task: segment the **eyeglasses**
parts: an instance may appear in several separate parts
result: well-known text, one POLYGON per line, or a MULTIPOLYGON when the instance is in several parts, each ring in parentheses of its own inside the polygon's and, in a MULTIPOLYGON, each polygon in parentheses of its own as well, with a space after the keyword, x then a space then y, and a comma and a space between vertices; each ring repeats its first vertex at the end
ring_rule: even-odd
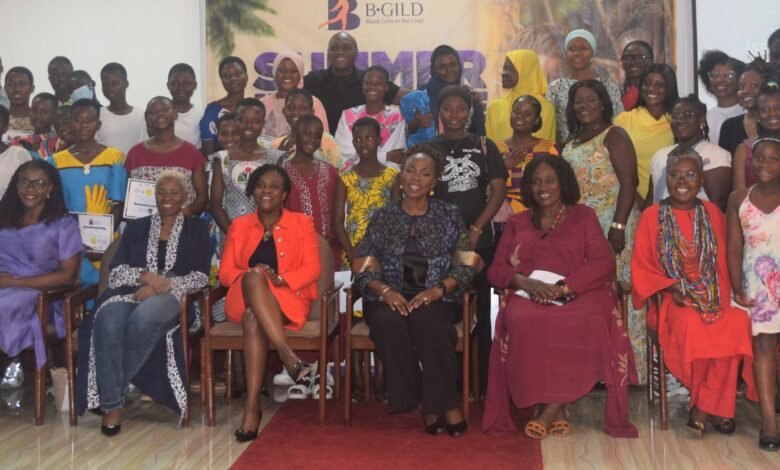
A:
POLYGON ((688 112, 680 113, 671 113, 671 120, 674 122, 688 121, 697 116, 697 113, 692 111, 686 111, 688 112))
POLYGON ((651 60, 653 56, 641 54, 626 54, 621 57, 621 61, 626 62, 631 62, 651 60))
POLYGON ((36 180, 30 180, 26 178, 21 178, 18 182, 18 187, 22 189, 26 189, 30 187, 36 190, 42 190, 49 186, 50 183, 47 181, 42 179, 36 180))
POLYGON ((698 178, 699 174, 695 171, 689 170, 690 171, 682 172, 676 171, 672 171, 668 173, 668 177, 674 181, 678 181, 683 179, 687 182, 693 182, 698 178))
POLYGON ((710 72, 706 75, 712 80, 724 79, 723 78, 730 80, 735 79, 737 76, 736 72, 732 71, 728 71, 730 72, 710 72))

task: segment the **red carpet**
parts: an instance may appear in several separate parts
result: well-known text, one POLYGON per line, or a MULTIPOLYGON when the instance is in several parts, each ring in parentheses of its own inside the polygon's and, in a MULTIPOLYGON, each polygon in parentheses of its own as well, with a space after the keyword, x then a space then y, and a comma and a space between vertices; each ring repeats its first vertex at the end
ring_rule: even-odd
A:
POLYGON ((317 424, 317 402, 312 400, 286 402, 255 441, 246 449, 235 463, 233 469, 307 469, 317 468, 340 469, 371 469, 406 468, 486 469, 518 468, 523 469, 542 469, 542 456, 539 442, 526 437, 520 432, 494 439, 481 432, 481 409, 472 406, 469 432, 462 437, 454 438, 447 435, 430 436, 424 433, 419 413, 388 415, 384 406, 378 402, 353 406, 352 427, 343 426, 342 408, 332 402, 328 402, 328 417, 324 426, 317 424))

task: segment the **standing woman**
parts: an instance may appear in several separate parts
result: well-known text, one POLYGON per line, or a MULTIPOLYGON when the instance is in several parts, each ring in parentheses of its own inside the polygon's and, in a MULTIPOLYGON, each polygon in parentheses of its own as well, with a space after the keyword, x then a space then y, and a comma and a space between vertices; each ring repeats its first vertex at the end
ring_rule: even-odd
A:
MULTIPOLYGON (((36 302, 41 290, 72 286, 77 282, 82 242, 77 223, 69 214, 65 206, 59 174, 52 166, 41 160, 33 160, 22 164, 13 173, 8 190, 0 200, 0 303, 4 306, 0 312, 0 352, 7 354, 10 360, 1 383, 0 388, 14 388, 22 386, 23 376, 19 355, 25 349, 33 345, 38 368, 47 362, 47 353, 36 311, 36 302)), ((59 338, 65 337, 65 330, 61 303, 53 305, 50 312, 59 338)))
POLYGON ((729 118, 743 114, 743 110, 739 103, 737 94, 738 88, 738 80, 745 67, 744 63, 718 50, 711 50, 704 53, 699 63, 698 74, 707 91, 714 96, 718 104, 707 112, 707 122, 710 130, 709 139, 715 143, 719 142, 719 137, 722 124, 729 118))
POLYGON ((738 145, 748 138, 755 138, 758 133, 758 127, 759 121, 756 98, 763 84, 771 78, 772 71, 771 66, 760 57, 756 57, 752 62, 746 65, 745 69, 739 77, 737 95, 740 107, 745 110, 744 114, 728 118, 722 123, 718 145, 728 151, 730 155, 734 154, 738 145))
MULTIPOLYGON (((285 51, 277 54, 272 65, 272 73, 276 87, 276 91, 263 97, 261 101, 265 107, 266 113, 265 126, 261 134, 274 139, 290 133, 290 126, 283 113, 286 98, 290 91, 303 88, 303 77, 305 73, 305 67, 301 57, 297 52, 285 51)), ((329 132, 326 113, 320 99, 312 97, 314 114, 322 120, 325 133, 329 132)))
MULTIPOLYGON (((512 130, 512 135, 504 140, 496 142, 496 146, 501 154, 508 172, 508 176, 506 181, 507 191, 506 200, 513 213, 519 213, 526 209, 521 196, 521 184, 525 169, 535 156, 543 153, 557 156, 559 153, 553 140, 542 139, 534 136, 544 125, 544 120, 542 116, 543 108, 542 102, 532 95, 521 95, 514 102, 509 119, 512 130)), ((505 222, 505 220, 498 220, 494 218, 494 222, 505 222)), ((554 119, 554 113, 550 113, 550 119, 554 119)))
POLYGON ((182 211, 185 216, 197 215, 206 209, 208 202, 208 191, 205 170, 205 160, 195 146, 175 135, 175 125, 177 114, 173 101, 166 97, 158 96, 150 100, 146 109, 147 124, 153 131, 153 136, 133 146, 128 153, 125 165, 129 177, 150 182, 156 182, 162 172, 172 169, 179 171, 187 177, 187 199, 182 211))
POLYGON ((510 91, 504 96, 491 102, 488 107, 487 118, 487 136, 495 142, 501 142, 511 137, 513 133, 511 122, 514 106, 518 98, 525 95, 531 95, 541 106, 540 118, 541 126, 533 132, 534 137, 549 141, 554 141, 556 136, 555 108, 545 96, 548 89, 547 81, 541 68, 537 54, 530 50, 521 49, 511 51, 506 54, 501 76, 502 88, 510 91))
POLYGON ((753 168, 758 182, 749 188, 736 191, 729 197, 728 222, 728 264, 735 301, 750 311, 752 321, 754 372, 762 418, 762 425, 759 437, 759 449, 773 451, 780 450, 780 434, 777 427, 775 403, 776 389, 777 350, 780 328, 780 141, 772 138, 761 138, 754 144, 753 168))
MULTIPOLYGON (((630 139, 624 130, 612 124, 613 109, 606 89, 599 80, 588 79, 574 84, 570 90, 567 113, 570 134, 562 154, 574 171, 581 193, 580 202, 594 209, 604 236, 608 239, 617 263, 617 282, 630 282, 630 265, 635 231, 640 211, 634 209, 637 182, 636 155, 630 139)), ((637 356, 644 352, 644 309, 628 311, 629 334, 637 356)), ((645 375, 640 362, 640 377, 645 375)))
POLYGON ((669 156, 673 153, 677 153, 690 149, 695 151, 703 158, 703 184, 698 196, 704 200, 708 200, 714 203, 725 213, 731 185, 731 154, 720 147, 707 141, 709 131, 706 121, 706 106, 694 94, 680 98, 673 108, 671 114, 672 130, 676 141, 676 145, 660 149, 651 159, 649 190, 645 203, 645 208, 670 196, 666 183, 666 167, 669 156))
POLYGON ((247 68, 243 60, 234 56, 229 56, 220 61, 218 70, 221 82, 227 94, 219 100, 209 103, 204 111, 204 115, 200 122, 201 151, 204 156, 208 156, 221 149, 216 137, 217 131, 217 122, 220 116, 227 112, 234 112, 237 105, 243 98, 248 79, 247 68))
POLYGON ((264 165, 251 173, 245 193, 253 198, 257 210, 233 220, 228 231, 219 272, 220 283, 228 287, 226 310, 229 321, 242 323, 243 329, 247 396, 241 425, 234 433, 237 441, 243 442, 255 439, 262 417, 260 398, 270 344, 275 347, 286 370, 297 384, 310 379, 312 367, 300 359, 286 342, 284 330, 300 331, 306 322, 312 301, 316 300, 320 263, 317 235, 310 217, 283 209, 285 200, 291 190, 291 182, 285 171, 277 165, 264 165))
MULTIPOLYGON (((758 113, 757 137, 780 137, 780 77, 776 76, 764 83, 756 97, 756 106, 758 113)), ((756 181, 752 166, 753 156, 753 145, 756 139, 749 137, 736 147, 732 164, 733 174, 733 190, 739 190, 753 185, 756 181)))
POLYGON ((547 99, 555 106, 557 122, 557 142, 562 144, 567 139, 569 132, 566 113, 569 91, 572 85, 578 81, 590 78, 600 80, 605 87, 612 103, 614 115, 618 115, 624 110, 622 105, 620 88, 611 78, 599 76, 593 65, 593 58, 597 49, 596 37, 589 31, 582 29, 578 29, 570 32, 566 37, 564 46, 567 66, 569 70, 569 76, 556 79, 550 85, 547 91, 547 99))
POLYGON ((676 77, 674 71, 667 64, 653 64, 645 69, 640 80, 640 96, 639 105, 630 111, 624 112, 617 116, 614 123, 625 129, 631 139, 636 153, 638 178, 637 199, 639 206, 643 208, 649 185, 650 163, 654 154, 660 149, 674 144, 674 138, 671 128, 671 120, 669 114, 674 104, 678 99, 678 93, 676 77))
MULTIPOLYGON (((463 87, 447 86, 439 95, 439 114, 445 131, 428 143, 446 158, 446 162, 434 192, 434 197, 452 203, 457 206, 468 229, 468 238, 471 247, 488 265, 492 259, 494 248, 494 236, 491 222, 506 197, 507 170, 495 145, 491 140, 468 132, 466 127, 471 105, 470 92, 463 87)), ((491 339, 490 322, 490 288, 484 273, 477 277, 478 296, 477 319, 478 323, 480 388, 485 391, 491 339)))
MULTIPOLYGON (((444 87, 451 85, 462 85, 463 66, 458 51, 448 45, 440 45, 432 51, 430 67, 430 78, 427 84, 421 85, 420 89, 406 94, 400 101, 400 110, 407 123, 407 146, 411 146, 427 141, 439 133, 440 128, 438 95, 444 87)), ((468 127, 469 132, 485 136, 485 126, 483 106, 481 100, 475 98, 473 104, 468 127)))
POLYGON ((640 93, 640 79, 643 72, 646 67, 654 63, 654 54, 652 48, 647 42, 640 40, 635 40, 628 43, 624 48, 621 57, 621 62, 625 77, 622 88, 622 96, 621 100, 625 111, 629 111, 638 105, 640 93))

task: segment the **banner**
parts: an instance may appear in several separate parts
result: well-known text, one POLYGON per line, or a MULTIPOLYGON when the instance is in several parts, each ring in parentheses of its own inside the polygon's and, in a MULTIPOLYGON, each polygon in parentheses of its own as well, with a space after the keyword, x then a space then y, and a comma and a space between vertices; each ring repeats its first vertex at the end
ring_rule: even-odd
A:
POLYGON ((598 71, 623 83, 619 59, 623 46, 634 39, 643 39, 654 47, 657 62, 675 63, 675 0, 670 0, 394 0, 206 0, 207 58, 207 99, 212 101, 224 96, 217 69, 220 58, 234 54, 245 60, 250 71, 246 96, 262 96, 275 90, 270 65, 278 52, 288 50, 297 51, 303 56, 307 71, 325 68, 327 43, 332 34, 342 30, 349 32, 357 40, 359 51, 356 63, 361 70, 375 64, 387 68, 393 81, 402 87, 415 88, 429 80, 431 51, 440 44, 448 44, 459 50, 464 66, 464 82, 491 99, 501 95, 500 74, 505 52, 515 49, 532 49, 538 53, 549 82, 565 73, 564 39, 569 30, 583 27, 594 33, 599 43, 594 60, 598 71))

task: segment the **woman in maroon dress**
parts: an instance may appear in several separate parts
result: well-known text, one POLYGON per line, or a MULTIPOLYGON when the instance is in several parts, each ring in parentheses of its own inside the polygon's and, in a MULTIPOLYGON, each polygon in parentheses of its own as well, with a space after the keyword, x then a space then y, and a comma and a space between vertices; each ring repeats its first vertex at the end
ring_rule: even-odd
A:
POLYGON ((497 320, 491 352, 487 399, 483 423, 485 433, 498 434, 517 430, 510 413, 510 399, 519 408, 538 405, 536 417, 525 425, 525 434, 539 440, 548 435, 565 436, 571 433, 565 406, 588 393, 598 381, 604 381, 607 387, 605 430, 614 437, 637 437, 637 430, 628 420, 627 384, 636 382, 633 354, 625 327, 622 323, 615 288, 615 259, 594 211, 585 205, 577 204, 580 194, 575 174, 565 159, 543 154, 535 157, 526 170, 521 187, 523 202, 530 210, 509 217, 488 275, 489 283, 506 291, 497 320), (539 280, 539 271, 554 273, 553 279, 539 280))

